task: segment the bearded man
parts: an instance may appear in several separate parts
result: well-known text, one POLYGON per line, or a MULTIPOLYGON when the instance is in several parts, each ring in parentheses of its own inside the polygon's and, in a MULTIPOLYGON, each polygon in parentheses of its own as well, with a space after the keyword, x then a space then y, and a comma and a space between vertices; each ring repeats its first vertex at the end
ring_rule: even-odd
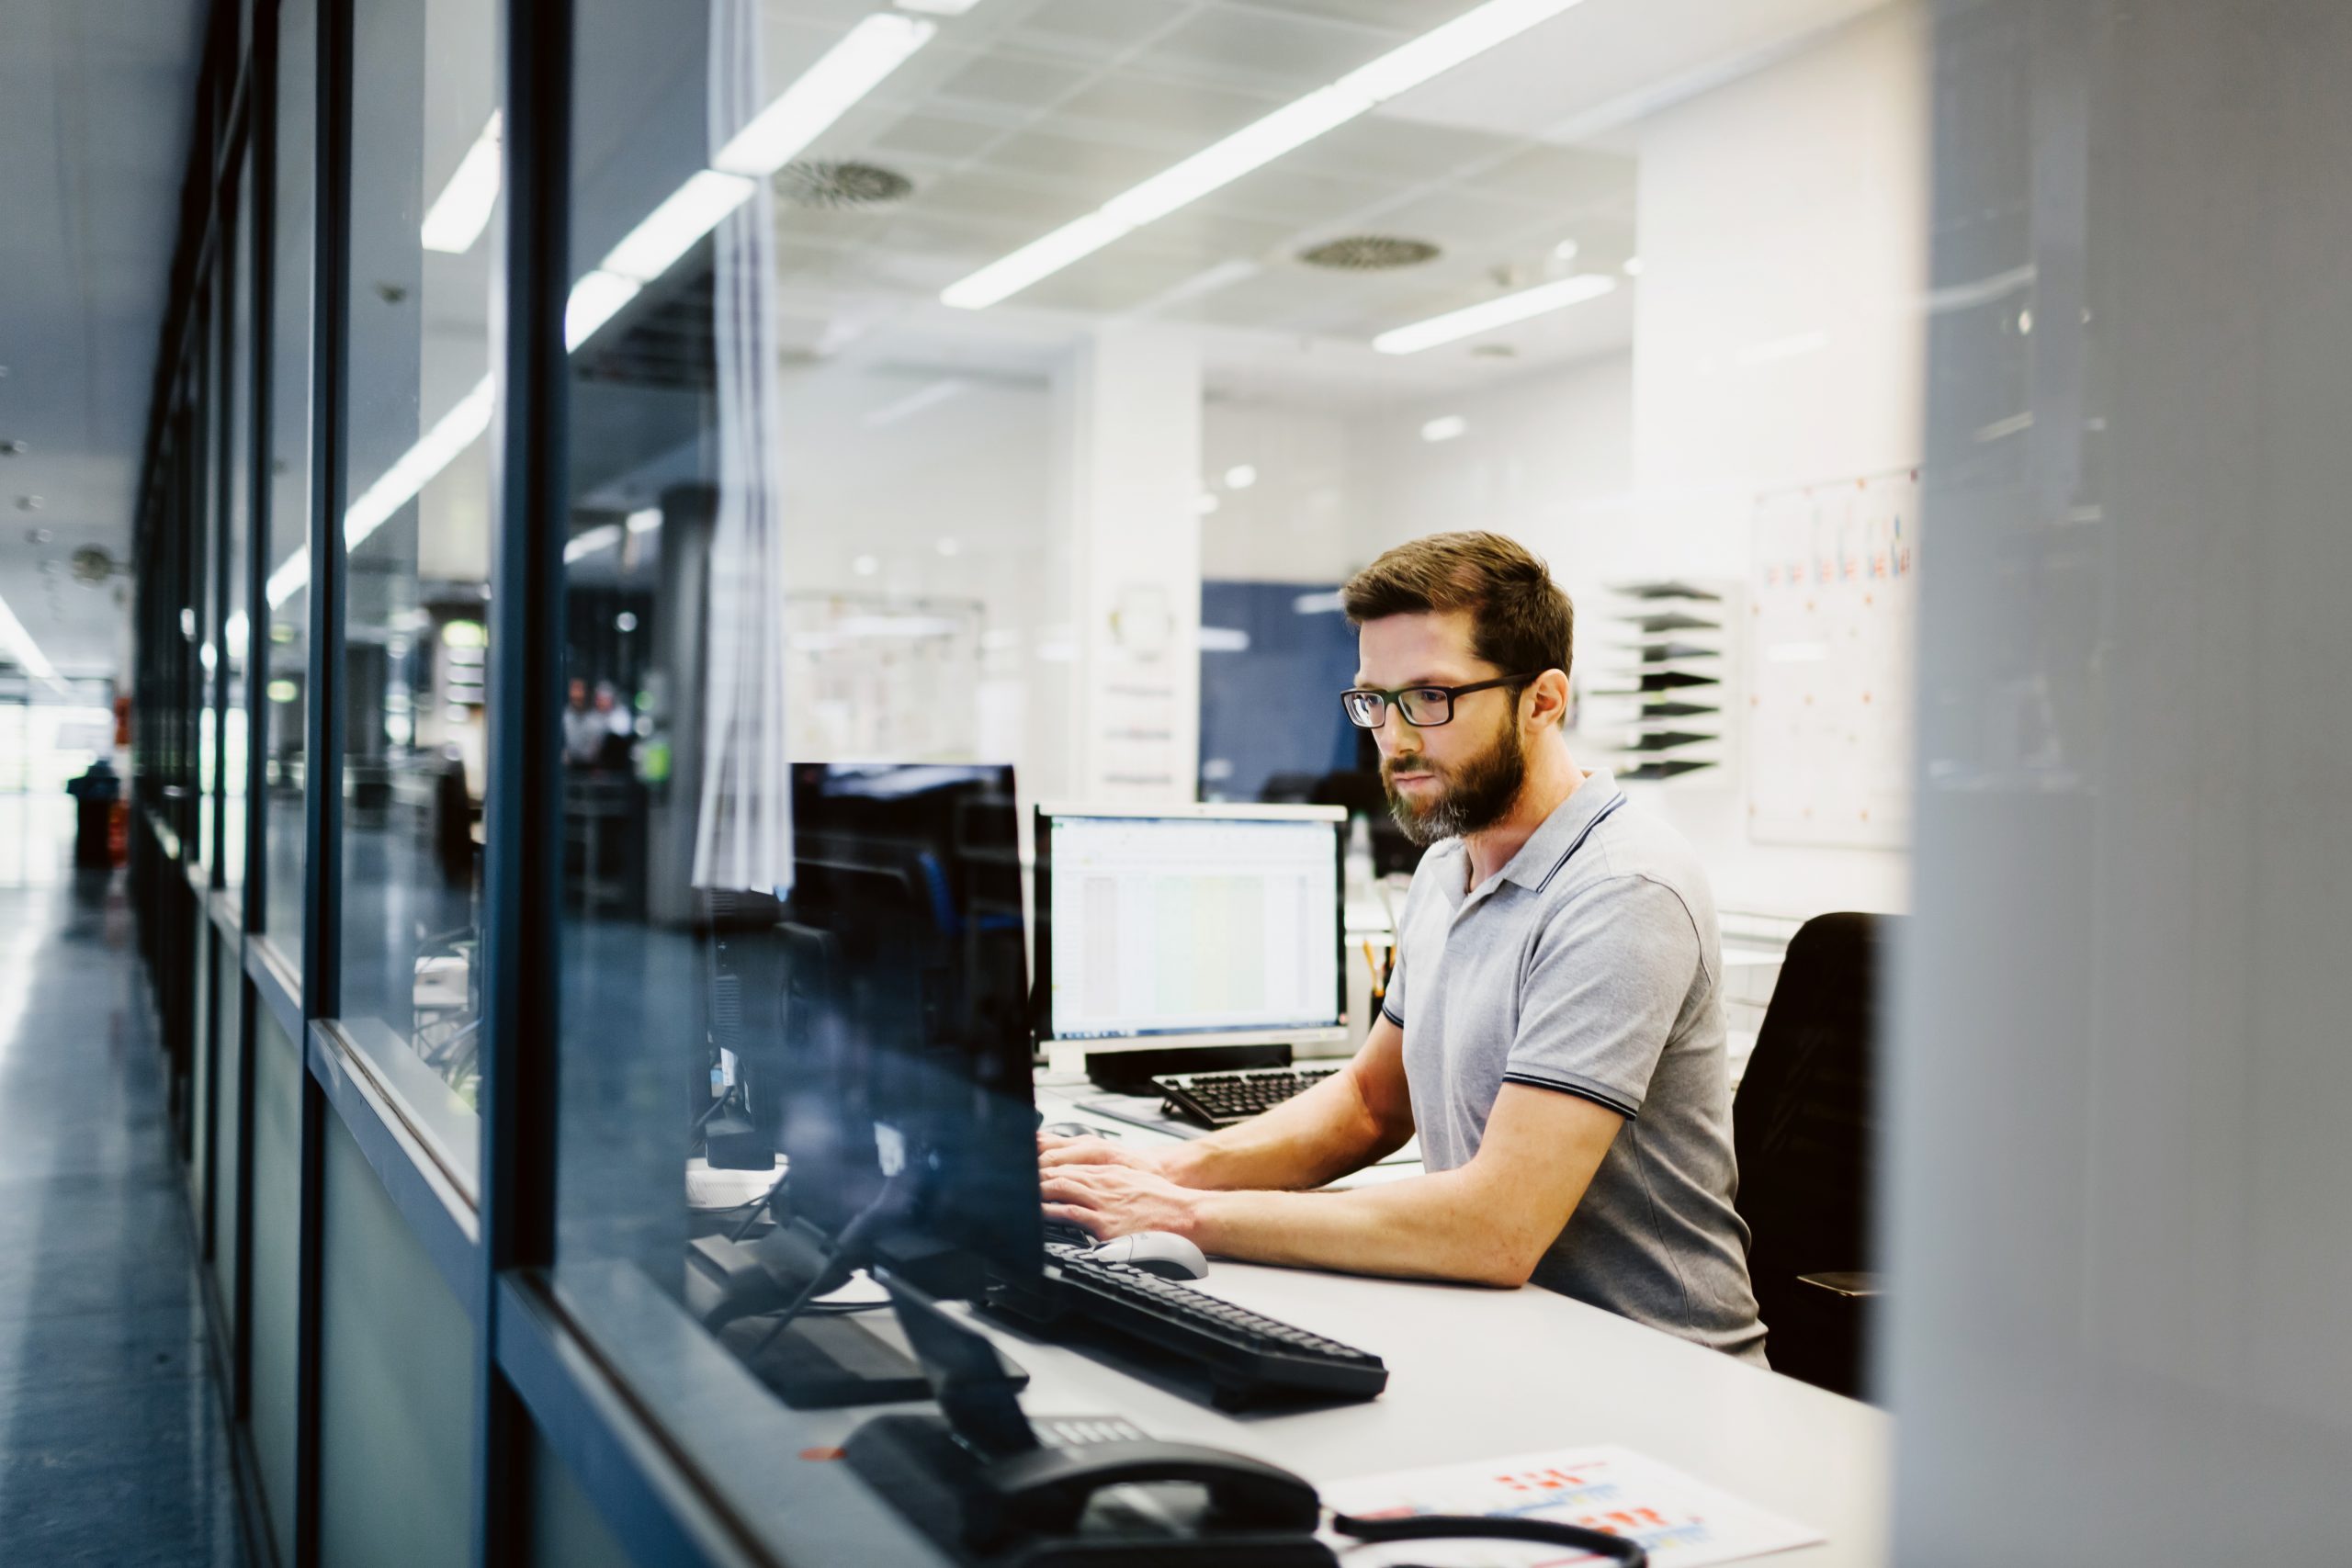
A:
POLYGON ((1532 1281, 1760 1365, 1765 1339, 1746 1267, 1747 1228, 1736 1213, 1717 917, 1696 856, 1672 829, 1629 803, 1607 772, 1579 770, 1566 748, 1573 608, 1541 560, 1506 537, 1477 532, 1430 536, 1389 550, 1344 586, 1341 600, 1361 644, 1357 686, 1340 695, 1349 719, 1375 735, 1392 814, 1427 849, 1400 916, 1398 963, 1378 1019, 1346 1068, 1245 1124, 1158 1150, 1040 1135, 1041 1182, 1048 1215, 1105 1237, 1149 1228, 1185 1235, 1208 1252, 1248 1260, 1515 1287, 1532 1281), (1424 1175, 1351 1190, 1309 1191, 1391 1154, 1418 1134, 1424 1175))

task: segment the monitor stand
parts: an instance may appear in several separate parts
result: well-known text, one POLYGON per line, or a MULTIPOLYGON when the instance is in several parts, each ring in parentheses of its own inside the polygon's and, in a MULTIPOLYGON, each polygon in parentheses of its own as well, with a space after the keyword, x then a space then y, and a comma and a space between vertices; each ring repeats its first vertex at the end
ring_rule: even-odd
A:
POLYGON ((1084 1068, 1091 1081, 1107 1090, 1121 1093, 1152 1093, 1148 1079, 1163 1074, 1229 1071, 1245 1068, 1289 1066, 1294 1062, 1293 1048, 1287 1043, 1271 1043, 1226 1045, 1199 1045, 1087 1053, 1084 1068))
POLYGON ((844 1315, 804 1316, 770 1338, 772 1318, 741 1319, 720 1330, 719 1340, 761 1381, 794 1409, 828 1409, 929 1398, 930 1385, 921 1366, 914 1359, 844 1315))
MULTIPOLYGON (((776 1314, 821 1273, 839 1280, 849 1273, 849 1261, 829 1256, 820 1238, 787 1223, 752 1245, 707 1236, 690 1245, 689 1298, 702 1299, 698 1313, 729 1351, 792 1408, 827 1409, 931 1397, 923 1367, 899 1348, 854 1320, 882 1312, 846 1314, 814 1306, 778 1330, 776 1314)), ((862 1258, 921 1278, 931 1274, 943 1288, 954 1282, 943 1259, 954 1260, 953 1251, 896 1246, 862 1258)), ((1002 1372, 1012 1388, 1026 1386, 1027 1373, 1006 1359, 1002 1372)))

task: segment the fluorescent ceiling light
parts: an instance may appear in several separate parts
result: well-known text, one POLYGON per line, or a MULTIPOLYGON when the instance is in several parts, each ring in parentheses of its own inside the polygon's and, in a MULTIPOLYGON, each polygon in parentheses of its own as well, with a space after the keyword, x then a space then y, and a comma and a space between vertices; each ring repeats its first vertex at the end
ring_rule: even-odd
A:
POLYGON ((1628 276, 1638 277, 1643 272, 1643 260, 1637 255, 1626 257, 1622 265, 1623 273, 1628 276))
POLYGON ((755 181, 741 175, 706 169, 692 175, 605 256, 600 269, 642 285, 659 278, 681 256, 756 192, 755 181))
POLYGON ((880 12, 864 19, 729 141, 713 160, 714 168, 739 175, 764 177, 775 174, 937 33, 936 24, 880 12))
POLYGON ((971 9, 979 0, 895 0, 898 8, 906 11, 936 16, 959 16, 971 9))
POLYGON ((1455 439, 1467 432, 1467 419, 1458 415, 1447 415, 1428 421, 1421 426, 1420 436, 1427 443, 1441 443, 1455 439))
POLYGON ((943 291, 941 300, 953 307, 976 310, 993 305, 1115 240, 1220 187, 1577 4, 1581 0, 1491 0, 1258 120, 1114 198, 1102 208, 990 264, 943 291))
POLYGON ((422 225, 422 243, 424 249, 445 254, 464 254, 479 240, 493 210, 501 185, 501 114, 494 109, 447 183, 426 213, 422 225))
POLYGON ((574 285, 566 303, 565 337, 567 352, 574 351, 590 339, 607 321, 641 291, 640 284, 610 272, 596 269, 584 276, 574 285))
POLYGON ((996 261, 943 290, 941 302, 955 308, 972 310, 985 309, 1024 289, 1133 231, 1131 227, 1097 212, 1081 218, 996 261))
POLYGON ((632 536, 639 536, 658 530, 662 526, 663 519, 662 512, 657 508, 645 508, 629 513, 624 520, 627 532, 632 536))
POLYGON ((345 514, 344 536, 346 550, 354 550, 415 496, 461 452, 487 429, 494 409, 494 378, 486 375, 349 506, 345 514))
POLYGON ((1253 465, 1243 464, 1231 467, 1224 473, 1224 482, 1228 489, 1238 491, 1249 490, 1256 483, 1258 476, 1257 470, 1253 465))
POLYGON ((68 689, 58 677, 51 662, 4 598, 0 598, 0 649, 4 649, 30 675, 44 682, 62 694, 68 689))
POLYGON ((1585 274, 1507 295, 1470 307, 1384 333, 1373 339, 1374 350, 1387 355, 1411 354, 1606 295, 1618 287, 1615 279, 1605 275, 1585 274))
POLYGON ((566 543, 563 553, 565 563, 571 564, 612 547, 620 542, 624 536, 623 525, 607 524, 588 529, 574 536, 566 543))

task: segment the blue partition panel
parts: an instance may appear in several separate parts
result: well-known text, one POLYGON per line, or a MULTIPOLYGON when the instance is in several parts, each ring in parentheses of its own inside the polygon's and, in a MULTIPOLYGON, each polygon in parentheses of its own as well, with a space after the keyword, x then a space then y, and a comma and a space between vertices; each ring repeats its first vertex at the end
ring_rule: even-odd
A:
POLYGON ((255 1019, 251 1335, 252 1353, 250 1424, 262 1492, 281 1564, 294 1562, 293 1516, 297 1454, 297 1326, 300 1122, 305 1067, 299 1048, 266 1010, 255 1019))
MULTIPOLYGON (((248 999, 239 944, 216 935, 215 988, 218 996, 216 1043, 211 1053, 210 1111, 199 1125, 209 1122, 211 1149, 209 1188, 198 1200, 209 1206, 213 1227, 213 1250, 209 1265, 218 1297, 232 1324, 239 1318, 234 1263, 239 1232, 235 1175, 244 1139, 237 1095, 243 1056, 243 1010, 248 999)), ((198 1169, 206 1168, 199 1150, 198 1169)))
POLYGON ((569 1468, 535 1430, 531 1442, 530 1562, 544 1568, 627 1568, 631 1560, 608 1529, 569 1468))
POLYGON ((341 1568, 458 1568, 469 1561, 469 1477, 474 1352, 470 1323, 340 1118, 329 1115, 325 1130, 320 1352, 320 1560, 341 1568))

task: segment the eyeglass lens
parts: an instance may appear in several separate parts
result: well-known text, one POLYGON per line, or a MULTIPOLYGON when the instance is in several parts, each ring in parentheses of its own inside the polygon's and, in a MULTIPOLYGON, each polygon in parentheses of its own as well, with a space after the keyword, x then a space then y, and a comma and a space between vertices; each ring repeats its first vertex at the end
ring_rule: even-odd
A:
MULTIPOLYGON (((1441 726, 1451 719, 1452 694, 1442 688, 1410 688, 1395 694, 1395 700, 1407 721, 1419 728, 1441 726)), ((1374 691, 1348 692, 1343 699, 1350 718, 1360 728, 1377 728, 1385 722, 1389 697, 1374 691)))

